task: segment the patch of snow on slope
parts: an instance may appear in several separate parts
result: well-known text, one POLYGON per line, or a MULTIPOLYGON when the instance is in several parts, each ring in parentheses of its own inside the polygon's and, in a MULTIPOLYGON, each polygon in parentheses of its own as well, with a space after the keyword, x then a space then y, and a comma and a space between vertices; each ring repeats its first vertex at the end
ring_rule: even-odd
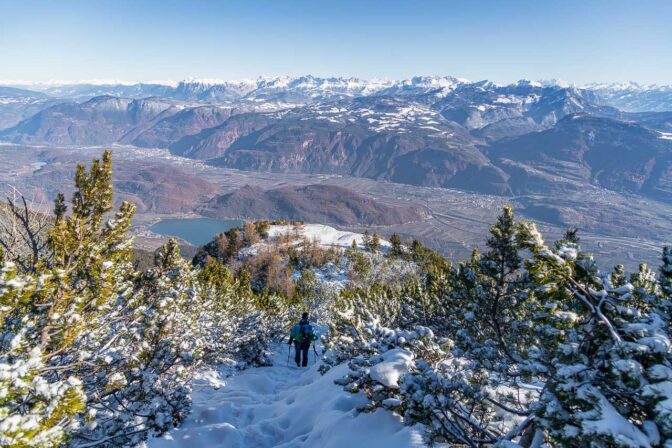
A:
MULTIPOLYGON (((288 225, 276 225, 270 226, 268 233, 270 238, 275 239, 282 234, 298 232, 299 235, 304 237, 311 241, 316 240, 324 247, 335 247, 350 248, 354 239, 359 247, 363 247, 363 235, 358 233, 338 230, 330 226, 319 224, 303 224, 296 230, 294 226, 288 225)), ((387 248, 391 247, 390 243, 381 239, 380 243, 382 248, 387 248)))
POLYGON ((330 369, 323 377, 318 373, 316 365, 312 364, 306 369, 287 367, 287 345, 276 345, 272 366, 249 369, 224 380, 205 375, 200 379, 209 379, 214 385, 200 384, 193 390, 193 410, 182 426, 157 439, 150 440, 145 446, 149 448, 166 448, 225 447, 229 448, 304 447, 338 448, 347 447, 385 448, 390 447, 424 447, 421 426, 404 426, 399 416, 382 408, 373 413, 357 413, 355 409, 367 403, 364 394, 350 394, 333 382, 349 372, 346 364, 330 369))

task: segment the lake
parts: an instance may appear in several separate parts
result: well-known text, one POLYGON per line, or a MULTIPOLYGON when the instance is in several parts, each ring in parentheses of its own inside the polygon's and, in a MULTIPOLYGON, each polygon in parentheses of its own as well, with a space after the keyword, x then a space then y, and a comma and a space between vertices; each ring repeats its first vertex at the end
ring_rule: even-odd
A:
POLYGON ((224 232, 234 227, 240 226, 244 222, 236 220, 223 220, 207 218, 187 218, 183 219, 164 219, 155 224, 150 227, 151 231, 162 235, 179 237, 195 246, 201 246, 211 241, 216 234, 224 232))

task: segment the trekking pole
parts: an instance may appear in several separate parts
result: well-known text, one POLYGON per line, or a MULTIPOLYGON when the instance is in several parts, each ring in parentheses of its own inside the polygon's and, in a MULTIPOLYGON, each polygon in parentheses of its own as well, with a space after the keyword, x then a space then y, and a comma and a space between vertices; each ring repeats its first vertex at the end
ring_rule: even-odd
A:
POLYGON ((314 360, 314 364, 315 366, 316 362, 318 356, 315 345, 315 342, 313 341, 314 360))
POLYGON ((291 352, 291 344, 288 344, 288 354, 286 366, 289 367, 289 363, 291 352))

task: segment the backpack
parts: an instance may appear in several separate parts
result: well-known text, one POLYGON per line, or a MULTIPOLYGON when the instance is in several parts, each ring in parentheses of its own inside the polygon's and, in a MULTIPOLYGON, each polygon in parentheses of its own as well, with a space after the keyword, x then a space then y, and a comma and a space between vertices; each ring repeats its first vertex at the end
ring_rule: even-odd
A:
POLYGON ((301 342, 308 340, 314 341, 318 338, 314 333, 312 326, 307 322, 298 322, 292 329, 290 335, 292 339, 296 341, 301 342))

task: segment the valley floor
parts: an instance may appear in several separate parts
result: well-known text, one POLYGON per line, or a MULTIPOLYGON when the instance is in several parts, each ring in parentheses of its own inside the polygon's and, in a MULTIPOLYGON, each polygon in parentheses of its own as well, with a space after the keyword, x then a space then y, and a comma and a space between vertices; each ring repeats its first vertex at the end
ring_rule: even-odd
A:
POLYGON ((336 366, 323 376, 317 371, 319 360, 315 363, 311 352, 309 368, 301 369, 296 367, 292 359, 287 367, 287 344, 274 345, 273 366, 247 369, 225 379, 223 372, 203 371, 194 382, 193 405, 191 413, 181 427, 147 443, 148 448, 207 447, 249 448, 256 447, 342 447, 353 448, 424 447, 420 428, 404 426, 399 416, 380 408, 374 413, 357 413, 356 408, 366 403, 365 395, 348 393, 333 382, 348 371, 347 365, 336 366))
MULTIPOLYGON (((386 236, 396 233, 404 238, 412 237, 454 261, 469 259, 474 247, 482 248, 489 229, 505 204, 513 205, 519 219, 535 220, 548 242, 560 238, 567 227, 577 226, 584 248, 594 254, 600 269, 606 270, 623 263, 628 271, 635 272, 642 261, 654 267, 659 266, 662 246, 672 241, 672 205, 638 196, 626 195, 595 187, 568 192, 516 197, 494 196, 451 189, 416 186, 346 176, 315 174, 253 172, 210 166, 201 161, 174 156, 165 150, 141 148, 125 145, 113 145, 115 170, 128 175, 136 171, 138 166, 168 166, 195 180, 203 179, 214 186, 218 194, 234 191, 246 185, 253 185, 265 189, 322 184, 347 188, 372 197, 380 203, 389 206, 424 206, 430 215, 430 219, 389 226, 355 226, 345 229, 360 233, 366 228, 386 236)), ((0 183, 13 186, 48 205, 57 192, 64 191, 68 197, 72 187, 64 178, 69 180, 75 164, 99 156, 105 148, 97 146, 77 147, 48 147, 16 145, 0 142, 0 183)), ((148 232, 149 227, 160 219, 201 217, 193 211, 200 205, 197 201, 179 212, 139 211, 134 220, 134 231, 137 247, 153 251, 165 242, 165 236, 148 232)), ((240 216, 227 216, 231 219, 245 219, 240 216)))

